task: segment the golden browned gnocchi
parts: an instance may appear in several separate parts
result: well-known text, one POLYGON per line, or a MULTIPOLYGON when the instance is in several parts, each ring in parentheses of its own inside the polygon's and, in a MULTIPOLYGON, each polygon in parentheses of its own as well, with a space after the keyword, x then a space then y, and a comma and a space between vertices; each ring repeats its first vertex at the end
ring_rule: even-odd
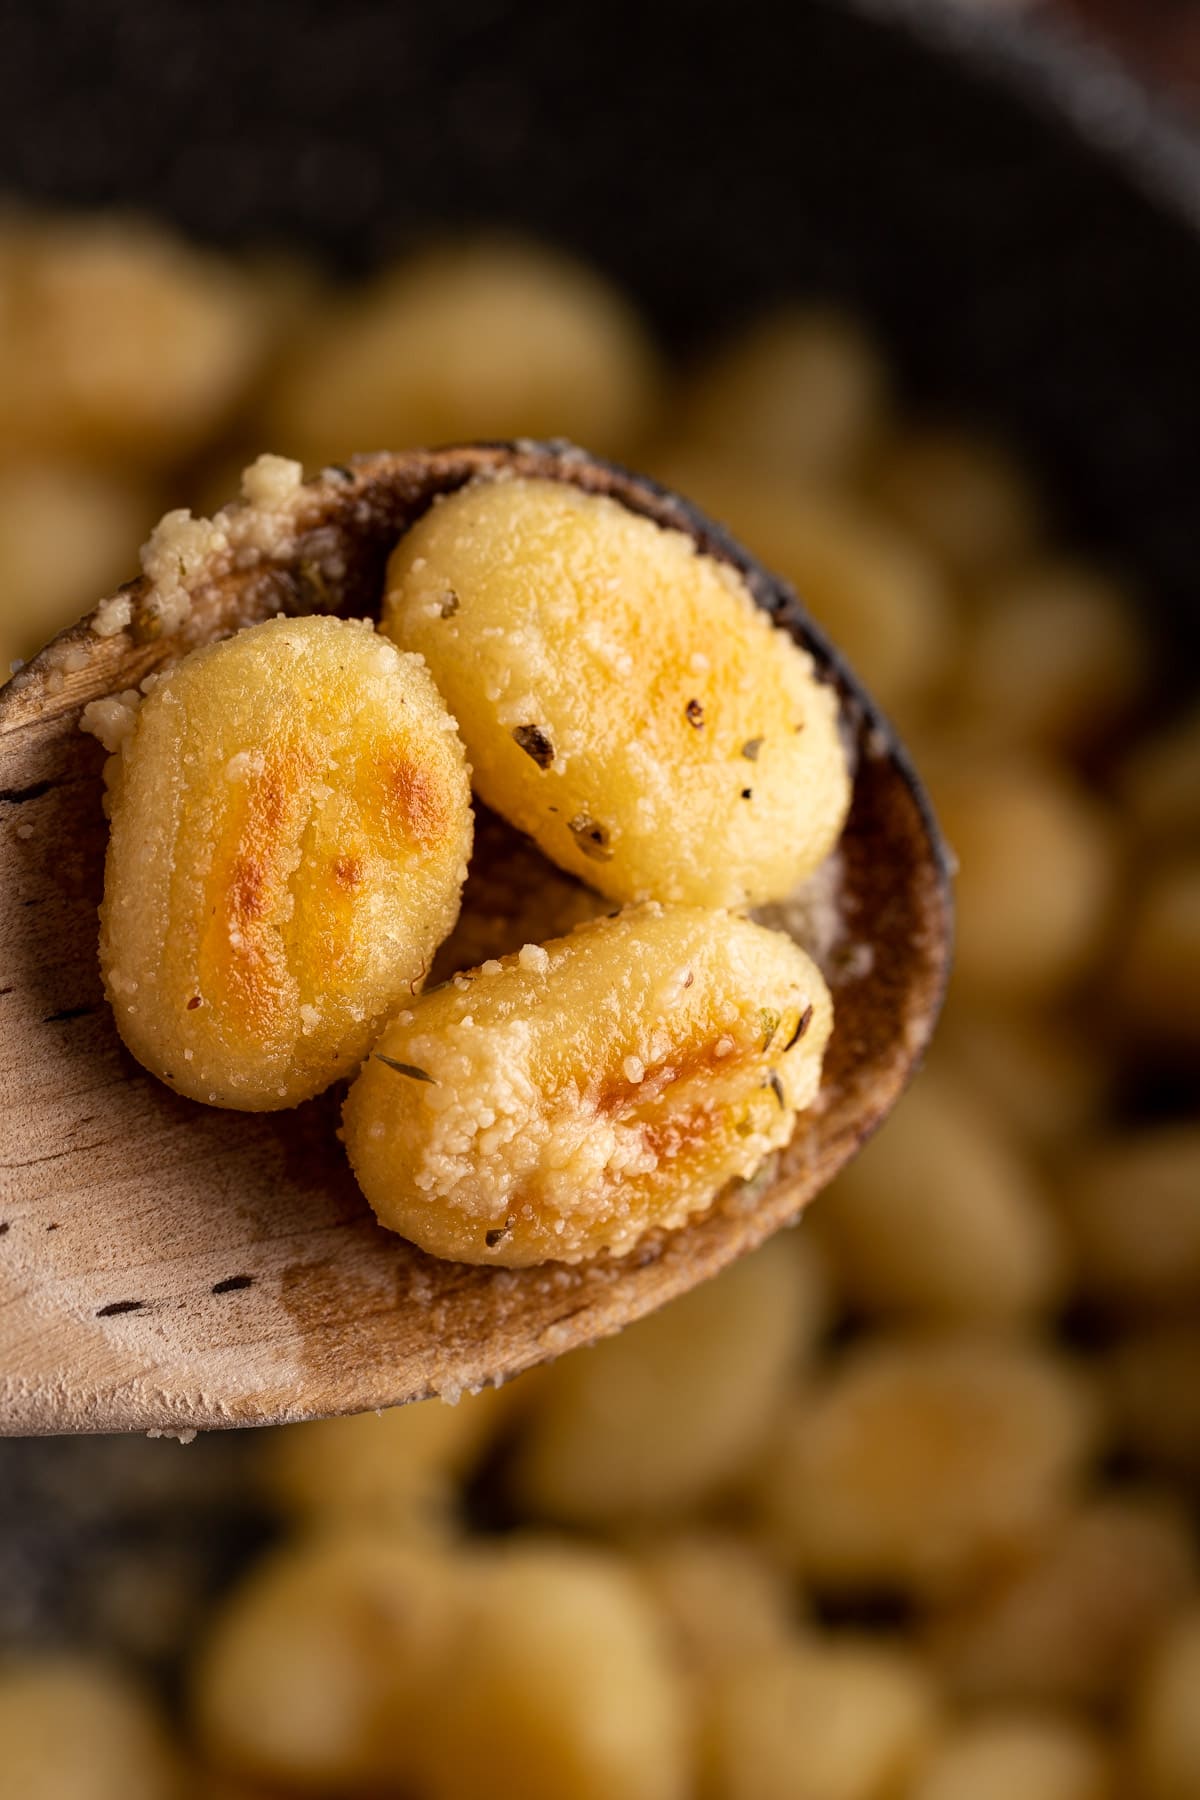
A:
POLYGON ((495 1800, 500 1795, 540 1800, 688 1800, 688 1750, 682 1682, 670 1659, 666 1627, 631 1572, 610 1551, 531 1540, 517 1541, 476 1562, 464 1601, 452 1666, 431 1694, 421 1725, 421 1771, 414 1789, 429 1800, 495 1800))
POLYGON ((618 1334, 548 1368, 513 1463, 513 1485, 526 1510, 569 1525, 591 1527, 651 1520, 696 1509, 730 1489, 742 1468, 766 1442, 792 1381, 824 1318, 824 1290, 803 1237, 781 1234, 722 1273, 618 1334))
POLYGON ((785 1574, 752 1539, 713 1527, 689 1530, 676 1524, 674 1528, 634 1547, 633 1568, 666 1620, 676 1657, 682 1668, 698 1682, 761 1654, 784 1647, 794 1635, 801 1614, 785 1574))
POLYGON ((137 549, 153 518, 153 504, 141 487, 121 475, 60 463, 29 463, 0 466, 0 684, 7 678, 12 660, 28 657, 90 606, 96 593, 107 591, 137 566, 137 549))
POLYGON ((457 1486, 474 1468, 535 1377, 508 1386, 463 1395, 453 1407, 436 1399, 375 1413, 329 1418, 283 1427, 262 1435, 262 1471, 267 1492, 288 1513, 314 1521, 391 1523, 409 1532, 448 1526, 453 1520, 457 1486))
POLYGON ((420 1743, 421 1723, 433 1688, 441 1681, 454 1641, 461 1602, 460 1567, 427 1544, 413 1545, 391 1534, 353 1532, 299 1542, 260 1562, 220 1611, 192 1671, 191 1706, 196 1738, 214 1766, 242 1777, 287 1784, 308 1792, 379 1780, 386 1784, 409 1779, 420 1743))
POLYGON ((111 1666, 79 1658, 45 1656, 12 1661, 0 1667, 0 1791, 7 1800, 184 1800, 184 1775, 164 1725, 146 1694, 111 1666))
POLYGON ((384 1032, 346 1099, 344 1133, 351 1164, 381 1222, 442 1258, 518 1266, 629 1249, 651 1226, 674 1227, 709 1204, 730 1179, 750 1177, 790 1137, 796 1113, 814 1100, 832 1020, 830 997, 817 968, 788 938, 730 915, 650 903, 462 975, 399 1012, 384 1032))
POLYGON ((888 381, 880 356, 865 334, 847 317, 829 309, 790 306, 764 317, 703 369, 682 399, 683 429, 692 446, 792 481, 837 478, 856 466, 879 429, 886 408, 888 381))
POLYGON ((849 1300, 868 1313, 898 1313, 931 1320, 983 1323, 1009 1321, 1047 1311, 1062 1293, 1066 1263, 1063 1233, 1018 1145, 952 1074, 929 1068, 882 1129, 822 1197, 811 1222, 829 1249, 839 1284, 849 1300))
POLYGON ((1027 1342, 945 1334, 925 1339, 879 1336, 859 1345, 794 1403, 763 1475, 764 1510, 772 1538, 818 1591, 900 1593, 924 1599, 951 1597, 1034 1542, 1058 1519, 1073 1495, 1099 1434, 1095 1395, 1066 1358, 1027 1342))
POLYGON ((936 1690, 918 1660, 903 1651, 867 1641, 831 1639, 821 1642, 785 1644, 717 1674, 707 1695, 701 1730, 701 1795, 707 1800, 892 1800, 909 1791, 908 1785, 935 1740, 939 1711, 936 1690))
POLYGON ((267 311, 250 281, 229 264, 145 222, 77 216, 9 218, 0 232, 0 289, 4 297, 4 329, 0 336, 0 461, 23 454, 90 458, 151 465, 194 449, 225 421, 258 370, 266 348, 267 311))
POLYGON ((825 857, 840 833, 850 794, 835 691, 817 681, 811 659, 756 606, 738 573, 698 551, 691 538, 641 517, 613 499, 550 480, 480 481, 436 504, 404 537, 391 558, 382 626, 400 645, 423 653, 463 732, 479 794, 563 867, 612 898, 736 906, 782 898, 825 857))
POLYGON ((321 462, 360 451, 486 438, 569 436, 609 455, 626 451, 643 435, 657 405, 659 380, 656 358, 632 307, 598 275, 559 253, 511 240, 482 240, 434 249, 383 272, 369 286, 316 319, 281 378, 270 409, 269 434, 305 460, 321 462))
POLYGON ((1081 1506, 1027 1555, 998 1570, 992 1578, 934 1620, 929 1644, 947 1682, 959 1700, 1099 1705, 1117 1702, 1144 1660, 1147 1649, 1173 1615, 1187 1604, 1195 1586, 1196 1556, 1186 1511, 1153 1494, 1118 1491, 1081 1506))
POLYGON ((400 655, 367 624, 324 618, 271 621, 191 654, 144 699, 109 766, 111 831, 101 918, 101 965, 118 1026, 132 1054, 170 1086, 195 1099, 252 1111, 294 1105, 356 1068, 387 1014, 420 986, 437 945, 454 924, 472 838, 467 773, 455 726, 419 659, 400 655))

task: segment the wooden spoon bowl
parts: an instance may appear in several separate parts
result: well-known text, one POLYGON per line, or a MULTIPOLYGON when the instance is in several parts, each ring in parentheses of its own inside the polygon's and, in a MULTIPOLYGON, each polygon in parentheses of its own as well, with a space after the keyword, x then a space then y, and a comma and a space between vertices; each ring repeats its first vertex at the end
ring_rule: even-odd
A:
POLYGON ((179 1433, 360 1410, 479 1387, 612 1332, 707 1278, 793 1220, 889 1112, 921 1057, 939 1008, 949 961, 951 922, 947 858, 921 787, 891 729, 787 587, 680 497, 565 444, 521 443, 372 456, 322 471, 296 495, 292 541, 232 558, 213 549, 188 576, 189 615, 164 633, 146 577, 127 586, 129 626, 104 637, 86 619, 56 640, 0 693, 0 1432, 144 1430, 179 1433), (123 1049, 102 991, 95 950, 106 838, 100 745, 78 728, 85 703, 130 688, 190 647, 281 612, 375 613, 390 548, 435 497, 496 471, 568 481, 691 534, 705 551, 738 567, 759 603, 809 648, 839 693, 856 763, 853 803, 842 844, 842 912, 852 952, 833 976, 837 1017, 818 1108, 804 1117, 768 1179, 734 1185, 682 1230, 652 1235, 626 1257, 516 1271, 438 1262, 375 1224, 337 1141, 338 1091, 286 1113, 243 1115, 185 1101, 147 1074, 123 1049))

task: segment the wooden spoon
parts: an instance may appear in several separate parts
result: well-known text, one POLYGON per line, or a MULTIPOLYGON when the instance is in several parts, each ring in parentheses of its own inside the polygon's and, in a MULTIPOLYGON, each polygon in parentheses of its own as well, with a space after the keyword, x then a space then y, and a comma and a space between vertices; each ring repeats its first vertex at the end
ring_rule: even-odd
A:
POLYGON ((165 631, 146 576, 122 589, 122 601, 61 635, 0 693, 0 1431, 15 1433, 146 1430, 179 1434, 372 1408, 491 1383, 616 1330, 716 1272, 791 1220, 846 1162, 898 1099, 930 1036, 946 978, 952 924, 946 854, 918 782, 890 727, 787 588, 684 500, 567 445, 518 443, 366 457, 322 472, 290 497, 291 542, 257 532, 258 546, 233 557, 210 545, 185 577, 191 612, 165 631), (497 470, 568 481, 691 534, 705 551, 740 568, 760 604, 810 649, 839 691, 858 766, 843 847, 842 909, 853 953, 834 977, 837 1018, 818 1110, 805 1117, 768 1181, 733 1187, 683 1230, 653 1235, 625 1258, 511 1271, 435 1261, 375 1224, 336 1141, 337 1091, 290 1112, 250 1115, 208 1108, 178 1097, 140 1068, 121 1047, 97 972, 97 919, 105 846, 101 745, 78 729, 85 703, 131 687, 188 648, 279 612, 375 612, 390 548, 435 497, 497 470), (111 636, 96 633, 125 614, 129 624, 111 636))

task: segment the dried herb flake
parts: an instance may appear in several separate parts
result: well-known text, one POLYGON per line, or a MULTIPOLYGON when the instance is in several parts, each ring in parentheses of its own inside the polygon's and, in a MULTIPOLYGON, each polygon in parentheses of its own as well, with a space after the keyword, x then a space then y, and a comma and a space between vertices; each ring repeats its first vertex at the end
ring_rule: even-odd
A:
POLYGON ((495 1248, 507 1237, 511 1229, 512 1223, 511 1217, 501 1226, 487 1230, 485 1234, 485 1243, 488 1248, 495 1248))
POLYGON ((374 1058, 393 1070, 407 1077, 434 1085, 438 1085, 435 1079, 426 1071, 417 1066, 408 1064, 390 1057, 382 1053, 374 1052, 374 1058))
POLYGON ((784 1049, 785 1055, 805 1033, 809 1026, 813 1017, 813 1008, 810 1003, 799 1015, 795 1029, 784 1049))
POLYGON ((761 737, 748 739, 742 746, 741 755, 752 762, 757 760, 762 745, 765 740, 761 737))
POLYGON ((548 769, 554 761, 555 754, 553 745, 547 734, 537 724, 524 724, 513 729, 512 735, 519 748, 523 750, 535 763, 542 770, 548 769))
POLYGON ((763 1054, 767 1051, 781 1023, 781 1014, 777 1011, 763 1007, 760 1011, 760 1019, 764 1035, 762 1050, 763 1054))
POLYGON ((786 1110, 786 1099, 782 1084, 778 1073, 774 1068, 768 1072, 767 1083, 777 1100, 781 1110, 786 1110))

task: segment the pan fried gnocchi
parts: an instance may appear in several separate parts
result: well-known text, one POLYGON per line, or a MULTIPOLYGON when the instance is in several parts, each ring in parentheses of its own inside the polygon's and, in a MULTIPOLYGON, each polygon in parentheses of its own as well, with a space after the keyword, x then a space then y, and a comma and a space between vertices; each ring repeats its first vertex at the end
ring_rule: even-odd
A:
POLYGON ((137 1059, 176 1091, 199 1100, 247 1111, 293 1106, 356 1068, 391 1010, 418 990, 438 944, 455 923, 471 842, 469 787, 463 752, 450 716, 418 658, 402 655, 366 623, 317 618, 270 621, 189 655, 141 704, 109 768, 110 837, 101 920, 101 966, 121 1036, 137 1059))
POLYGON ((735 906, 779 900, 822 861, 842 831, 850 785, 834 690, 817 681, 810 658, 756 606, 739 573, 702 553, 684 532, 668 531, 613 500, 549 480, 480 481, 436 503, 405 535, 391 558, 382 625, 397 644, 424 655, 462 730, 480 797, 535 841, 550 859, 615 900, 735 906))
POLYGON ((551 1259, 573 1263, 602 1250, 624 1252, 652 1226, 675 1227, 709 1204, 726 1181, 748 1177, 790 1137, 796 1114, 814 1100, 833 1016, 829 993, 816 967, 789 939, 731 915, 649 904, 476 969, 416 1001, 391 1022, 350 1091, 344 1114, 344 1137, 357 1178, 381 1221, 439 1257, 517 1267, 551 1259))

